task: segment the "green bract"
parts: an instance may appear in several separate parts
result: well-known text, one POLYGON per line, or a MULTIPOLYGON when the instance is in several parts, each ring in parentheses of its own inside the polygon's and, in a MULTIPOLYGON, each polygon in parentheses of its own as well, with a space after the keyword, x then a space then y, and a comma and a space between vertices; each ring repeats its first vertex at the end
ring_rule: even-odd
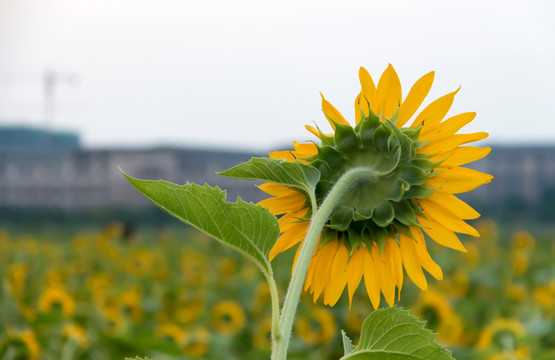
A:
POLYGON ((399 129, 395 124, 395 119, 382 121, 375 114, 371 113, 361 120, 354 128, 347 124, 342 124, 330 119, 336 128, 333 137, 320 133, 322 144, 317 146, 318 154, 304 159, 320 171, 321 177, 316 187, 316 198, 319 206, 338 179, 349 169, 360 167, 372 169, 374 175, 360 182, 351 188, 334 211, 322 234, 320 247, 337 238, 344 242, 351 253, 363 242, 371 249, 372 242, 376 242, 382 250, 388 235, 393 237, 398 230, 411 237, 408 226, 419 226, 415 216, 424 216, 414 199, 428 197, 435 191, 424 183, 434 175, 433 170, 437 164, 428 160, 428 155, 417 154, 415 150, 425 144, 417 140, 421 127, 399 129))

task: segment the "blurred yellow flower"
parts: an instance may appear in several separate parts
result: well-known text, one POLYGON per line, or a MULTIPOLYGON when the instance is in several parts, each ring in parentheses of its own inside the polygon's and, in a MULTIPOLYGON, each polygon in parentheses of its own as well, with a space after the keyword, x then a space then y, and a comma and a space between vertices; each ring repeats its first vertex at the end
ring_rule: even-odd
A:
POLYGON ((138 287, 134 287, 129 289, 120 295, 119 302, 120 308, 123 314, 129 317, 134 322, 138 322, 141 320, 143 312, 142 309, 141 295, 141 291, 138 287))
POLYGON ((200 285, 204 284, 207 280, 207 274, 209 274, 208 262, 206 258, 202 253, 188 250, 181 255, 180 265, 183 275, 185 283, 195 285, 200 285))
POLYGON ((220 263, 220 274, 224 280, 225 279, 226 279, 233 275, 237 270, 238 269, 238 265, 236 260, 232 258, 224 258, 220 263))
POLYGON ((505 349, 498 353, 494 355, 489 356, 486 360, 533 360, 530 356, 530 349, 526 346, 521 346, 513 350, 507 350, 505 349))
MULTIPOLYGON (((462 145, 486 138, 488 133, 456 134, 460 129, 474 119, 476 113, 463 113, 444 120, 458 90, 450 93, 432 102, 415 117, 410 127, 404 127, 422 104, 432 85, 434 73, 430 72, 418 80, 403 101, 400 81, 393 67, 389 64, 376 86, 366 69, 360 68, 361 91, 355 101, 355 120, 356 126, 352 127, 335 107, 322 97, 322 108, 335 133, 327 135, 310 125, 306 128, 321 140, 321 144, 294 142, 292 151, 278 151, 268 154, 272 158, 309 163, 320 170, 321 178, 316 188, 316 201, 319 206, 335 182, 350 169, 361 167, 372 168, 380 176, 358 184, 344 196, 341 204, 336 207, 320 236, 318 245, 309 266, 304 289, 311 292, 315 302, 322 294, 324 303, 333 306, 347 287, 350 302, 363 277, 368 295, 374 308, 378 308, 380 301, 380 290, 389 306, 394 305, 396 290, 400 293, 403 283, 403 268, 414 283, 422 290, 426 290, 428 285, 422 268, 439 280, 443 278, 442 269, 430 258, 424 237, 424 233, 440 245, 461 251, 466 251, 455 232, 479 237, 478 231, 464 221, 477 218, 481 215, 454 195, 472 190, 491 181, 491 175, 460 166, 485 157, 491 149, 462 145)), ((281 234, 270 252, 270 259, 303 241, 312 215, 311 202, 306 195, 294 189, 272 183, 261 184, 260 189, 274 197, 259 202, 274 214, 283 216, 279 219, 281 234)))
POLYGON ((480 262, 480 251, 479 249, 474 242, 469 242, 465 244, 467 251, 464 255, 464 258, 469 269, 470 268, 474 268, 478 266, 480 262))
POLYGON ((491 346, 493 341, 499 334, 503 333, 510 334, 513 340, 512 343, 514 344, 518 338, 525 334, 525 328, 519 321, 515 319, 510 319, 498 318, 493 321, 487 326, 483 329, 477 342, 476 347, 481 350, 485 349, 491 346))
POLYGON ((123 231, 123 226, 121 223, 117 222, 112 222, 107 225, 106 225, 102 231, 102 235, 109 239, 115 239, 121 236, 121 235, 123 231))
POLYGON ((543 286, 535 286, 533 289, 533 297, 534 301, 542 307, 547 317, 552 318, 555 316, 555 279, 552 279, 549 283, 543 286))
POLYGON ((517 302, 521 302, 525 301, 528 295, 528 292, 526 288, 523 284, 519 284, 511 283, 505 287, 506 291, 506 295, 508 299, 513 300, 517 302))
POLYGON ((455 344, 459 343, 463 328, 463 324, 462 320, 453 310, 446 297, 434 290, 431 289, 426 292, 421 293, 419 299, 414 308, 414 313, 419 319, 428 321, 426 327, 438 333, 438 341, 447 344, 455 344))
POLYGON ((185 330, 175 323, 167 322, 168 323, 159 324, 156 328, 154 332, 155 336, 159 338, 166 339, 171 339, 175 345, 181 345, 185 343, 186 338, 186 334, 185 330))
POLYGON ((8 335, 12 338, 20 340, 24 345, 27 350, 27 356, 26 360, 38 360, 40 355, 40 346, 37 340, 34 332, 30 329, 23 330, 19 330, 11 328, 8 328, 7 331, 8 335))
POLYGON ((89 292, 91 293, 94 303, 99 304, 105 297, 108 290, 113 282, 112 277, 106 273, 100 272, 95 272, 97 273, 92 273, 86 281, 86 286, 89 292))
POLYGON ((60 286, 48 286, 43 292, 40 297, 38 301, 38 305, 40 312, 47 313, 58 307, 61 309, 61 313, 66 317, 70 317, 74 314, 76 305, 74 300, 65 289, 60 286))
POLYGON ((529 232, 523 231, 519 231, 513 235, 511 242, 512 246, 514 249, 525 250, 530 251, 534 249, 535 242, 534 238, 529 232))
POLYGON ((73 249, 78 253, 82 254, 86 252, 89 248, 89 247, 92 242, 92 241, 91 237, 83 233, 79 233, 74 236, 71 241, 73 249))
POLYGON ((68 323, 63 326, 62 331, 62 335, 66 338, 71 339, 77 343, 81 347, 87 347, 88 343, 88 337, 84 328, 74 323, 68 323))
POLYGON ((313 308, 306 316, 300 315, 296 321, 296 330, 299 337, 308 345, 325 345, 332 341, 337 332, 335 320, 332 313, 327 308, 313 308))
POLYGON ((29 272, 29 265, 26 263, 13 263, 8 266, 8 270, 5 275, 5 280, 7 284, 7 288, 16 296, 20 296, 23 292, 25 285, 26 279, 29 272))
POLYGON ((183 324, 187 324, 191 323, 195 320, 201 315, 204 308, 205 303, 205 299, 198 297, 188 299, 188 300, 184 302, 180 302, 178 306, 170 316, 171 317, 173 316, 176 322, 183 324))
POLYGON ((446 281, 441 285, 441 289, 443 289, 446 294, 454 298, 461 298, 465 296, 467 292, 469 285, 469 279, 467 273, 463 270, 457 270, 452 273, 446 281))
POLYGON ((261 321, 258 321, 254 331, 252 339, 254 347, 261 350, 269 350, 271 347, 271 343, 272 339, 271 338, 272 322, 270 318, 267 318, 261 321))
POLYGON ((183 354, 188 356, 199 357, 204 356, 208 352, 211 335, 209 330, 204 327, 196 327, 193 331, 187 332, 186 340, 186 344, 183 350, 183 354))
POLYGON ((144 249, 136 249, 128 255, 124 262, 124 268, 126 272, 134 276, 141 278, 151 275, 154 262, 155 258, 151 251, 144 249))
POLYGON ((528 253, 525 252, 520 250, 517 250, 512 252, 512 258, 513 272, 515 276, 519 276, 521 275, 527 270, 529 262, 529 257, 528 253))
POLYGON ((490 245, 496 243, 499 233, 498 227, 496 222, 492 219, 486 218, 481 220, 477 222, 476 227, 480 234, 480 238, 475 241, 477 241, 484 245, 490 245))
POLYGON ((246 321, 244 312, 241 306, 235 302, 231 301, 223 301, 215 304, 212 310, 211 323, 214 329, 220 334, 229 336, 234 335, 241 331, 244 327, 246 321))

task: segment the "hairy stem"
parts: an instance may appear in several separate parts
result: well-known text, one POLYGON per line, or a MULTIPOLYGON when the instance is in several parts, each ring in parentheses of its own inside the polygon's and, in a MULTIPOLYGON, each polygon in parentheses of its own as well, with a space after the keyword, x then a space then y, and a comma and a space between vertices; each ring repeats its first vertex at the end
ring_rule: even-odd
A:
POLYGON ((272 360, 286 360, 288 346, 297 307, 302 289, 306 276, 309 264, 320 234, 324 226, 334 210, 341 201, 343 196, 354 186, 363 180, 373 177, 375 173, 372 169, 366 168, 353 168, 345 173, 335 184, 323 202, 320 208, 316 209, 314 198, 314 194, 311 194, 311 200, 313 211, 310 225, 306 237, 303 242, 285 299, 279 325, 281 332, 281 338, 277 339, 272 350, 272 360))

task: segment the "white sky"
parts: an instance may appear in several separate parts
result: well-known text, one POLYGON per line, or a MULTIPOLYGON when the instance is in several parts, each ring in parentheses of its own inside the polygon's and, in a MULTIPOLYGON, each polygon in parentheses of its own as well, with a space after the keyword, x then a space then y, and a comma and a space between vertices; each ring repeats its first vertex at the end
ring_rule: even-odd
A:
POLYGON ((276 146, 282 148, 293 140, 314 139, 304 128, 305 124, 327 125, 321 112, 320 91, 349 119, 354 115, 353 101, 359 91, 358 68, 365 65, 376 81, 388 63, 392 63, 400 76, 405 95, 417 77, 436 69, 435 83, 428 99, 432 100, 462 85, 451 112, 478 111, 478 117, 466 130, 490 132, 489 142, 555 143, 555 0, 507 0, 341 1, 167 0, 0 0, 0 124, 42 125, 42 71, 46 68, 78 74, 79 82, 73 85, 63 84, 57 87, 54 127, 80 131, 86 146, 170 144, 184 146, 235 146, 242 149, 270 150, 276 146))

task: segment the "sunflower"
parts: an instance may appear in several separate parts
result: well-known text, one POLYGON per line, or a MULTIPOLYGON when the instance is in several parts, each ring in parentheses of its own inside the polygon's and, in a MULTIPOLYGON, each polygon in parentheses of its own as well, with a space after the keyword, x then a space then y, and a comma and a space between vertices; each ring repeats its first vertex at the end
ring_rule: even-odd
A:
POLYGON ((306 316, 299 317, 296 326, 297 332, 300 338, 308 345, 325 345, 332 341, 336 333, 337 329, 334 318, 331 312, 323 308, 315 308, 306 316))
POLYGON ((269 350, 272 339, 271 340, 271 335, 272 323, 271 318, 267 318, 262 321, 259 321, 256 327, 252 338, 252 342, 254 347, 260 350, 269 350))
POLYGON ((476 347, 481 350, 491 347, 495 340, 499 340, 500 337, 510 337, 513 344, 526 333, 526 328, 518 320, 514 319, 496 318, 487 326, 483 329, 477 342, 476 347))
POLYGON ((240 305, 232 301, 223 301, 218 303, 213 307, 212 314, 212 325, 217 332, 223 335, 232 335, 236 334, 244 328, 246 321, 244 312, 240 305))
POLYGON ((182 349, 184 355, 196 357, 202 357, 208 353, 211 336, 211 334, 209 330, 203 327, 199 327, 186 333, 186 346, 182 349))
POLYGON ((446 298, 441 294, 435 290, 431 290, 421 294, 419 301, 415 306, 415 315, 419 318, 427 321, 427 326, 434 331, 438 333, 438 341, 448 344, 454 344, 459 343, 463 329, 463 323, 461 318, 456 314, 446 298))
POLYGON ((32 329, 21 330, 9 328, 8 327, 7 332, 10 337, 11 338, 16 341, 20 341, 24 347, 24 354, 26 355, 25 359, 32 360, 39 359, 40 353, 40 345, 36 338, 35 334, 32 329))
POLYGON ((62 334, 65 338, 70 339, 76 343, 80 347, 87 347, 88 343, 88 337, 85 329, 79 325, 72 323, 68 323, 63 326, 62 330, 62 334))
MULTIPOLYGON (((334 306, 347 286, 349 302, 363 278, 370 301, 376 309, 380 304, 380 291, 390 306, 395 302, 396 287, 399 294, 403 284, 403 268, 414 283, 423 290, 427 290, 427 281, 422 268, 439 280, 443 278, 442 270, 432 259, 428 253, 424 234, 443 246, 465 252, 464 247, 455 233, 479 236, 478 232, 463 220, 479 218, 479 213, 454 195, 470 191, 490 181, 493 176, 460 166, 482 158, 492 149, 461 145, 486 138, 488 133, 456 134, 460 129, 474 119, 475 112, 463 113, 444 119, 458 90, 437 99, 424 108, 413 120, 411 126, 404 127, 422 104, 432 85, 435 72, 430 72, 419 79, 403 100, 399 78, 390 64, 376 86, 366 69, 361 68, 359 74, 362 88, 355 101, 355 126, 350 125, 336 108, 322 96, 322 110, 334 130, 334 134, 325 134, 318 128, 306 126, 309 131, 319 138, 319 143, 293 143, 294 150, 271 152, 270 158, 307 163, 317 168, 321 175, 315 191, 316 204, 320 205, 337 180, 348 170, 359 167, 370 168, 376 175, 352 187, 332 213, 319 237, 318 244, 310 262, 304 288, 312 294, 315 302, 322 294, 324 304, 334 306)), ((270 258, 302 242, 307 232, 313 210, 306 194, 276 183, 265 183, 259 187, 272 197, 259 202, 276 215, 282 215, 279 219, 281 234, 270 252, 270 258)))
POLYGON ((45 290, 41 295, 38 301, 38 307, 41 313, 47 313, 53 310, 54 308, 59 307, 63 316, 67 318, 71 317, 74 314, 76 305, 73 299, 65 289, 59 286, 48 286, 45 290))
POLYGON ((177 324, 172 322, 167 322, 157 326, 155 330, 155 336, 162 339, 171 340, 175 344, 181 344, 185 342, 186 338, 186 333, 184 329, 177 324))

